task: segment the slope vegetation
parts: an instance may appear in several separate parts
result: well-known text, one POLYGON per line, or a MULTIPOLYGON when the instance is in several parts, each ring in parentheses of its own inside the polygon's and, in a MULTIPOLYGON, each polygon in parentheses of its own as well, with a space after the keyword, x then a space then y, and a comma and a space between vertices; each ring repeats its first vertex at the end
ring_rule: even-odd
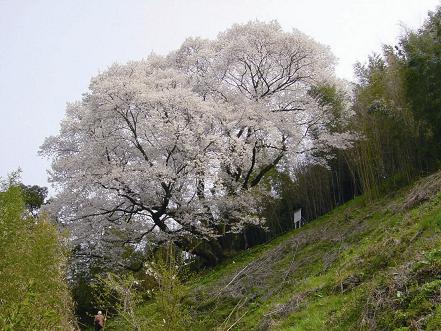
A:
MULTIPOLYGON (((374 202, 366 202, 364 197, 359 197, 307 225, 269 243, 247 250, 233 260, 196 275, 187 285, 189 289, 182 303, 187 309, 181 328, 189 330, 403 330, 441 330, 441 172, 421 180, 411 187, 374 202)), ((166 318, 158 313, 158 303, 151 299, 138 312, 154 320, 158 316, 157 327, 149 324, 149 329, 176 329, 167 325, 166 318)), ((117 330, 125 329, 123 324, 117 322, 117 330)), ((113 329, 109 322, 109 330, 113 329)))
POLYGON ((186 301, 191 305, 194 318, 192 329, 197 330, 361 330, 441 330, 441 192, 441 174, 437 173, 420 181, 413 187, 376 202, 368 204, 360 197, 336 209, 317 220, 273 242, 247 251, 234 260, 200 276, 192 281, 192 290, 186 301))

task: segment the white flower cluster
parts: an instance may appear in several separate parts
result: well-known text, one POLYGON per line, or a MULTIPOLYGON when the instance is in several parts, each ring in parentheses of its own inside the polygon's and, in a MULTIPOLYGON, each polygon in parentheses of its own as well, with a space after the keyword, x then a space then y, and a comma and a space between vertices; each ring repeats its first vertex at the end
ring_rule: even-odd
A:
POLYGON ((131 240, 144 238, 187 237, 208 238, 231 232, 239 232, 249 224, 261 224, 255 194, 262 179, 283 161, 294 162, 299 155, 312 148, 347 147, 352 138, 348 132, 332 133, 326 127, 331 118, 329 111, 308 92, 314 85, 334 83, 334 58, 328 49, 298 31, 284 32, 276 22, 264 23, 256 21, 233 27, 219 35, 215 40, 189 39, 177 50, 165 57, 155 56, 121 65, 115 64, 92 79, 89 90, 81 101, 69 104, 58 136, 48 138, 40 150, 52 159, 51 181, 59 186, 59 193, 52 205, 60 220, 70 224, 79 224, 85 237, 131 240))

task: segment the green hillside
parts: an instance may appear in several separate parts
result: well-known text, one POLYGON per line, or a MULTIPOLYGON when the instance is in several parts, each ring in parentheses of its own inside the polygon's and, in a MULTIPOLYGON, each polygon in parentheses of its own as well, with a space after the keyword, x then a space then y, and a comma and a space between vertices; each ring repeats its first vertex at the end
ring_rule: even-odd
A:
MULTIPOLYGON (((189 285, 190 290, 184 301, 189 308, 190 320, 188 330, 408 330, 441 330, 441 204, 441 172, 419 181, 412 187, 372 203, 367 203, 360 197, 334 210, 330 213, 268 244, 250 249, 228 262, 193 278, 189 285)), ((155 316, 156 303, 152 302, 142 308, 142 313, 155 316)), ((117 329, 124 328, 120 323, 117 329)))

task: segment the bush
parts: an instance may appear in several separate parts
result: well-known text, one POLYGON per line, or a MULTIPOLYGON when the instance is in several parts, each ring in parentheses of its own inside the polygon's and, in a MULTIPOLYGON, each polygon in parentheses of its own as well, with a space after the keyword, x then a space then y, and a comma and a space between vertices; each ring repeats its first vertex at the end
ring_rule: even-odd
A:
POLYGON ((61 246, 57 230, 44 216, 34 217, 26 211, 22 189, 17 185, 7 185, 0 194, 0 330, 76 330, 75 323, 72 312, 74 307, 64 275, 66 255, 61 246))
POLYGON ((100 307, 115 314, 115 318, 106 325, 107 330, 167 330, 171 331, 186 330, 190 320, 189 307, 184 301, 189 289, 183 284, 183 279, 186 275, 185 267, 178 254, 170 244, 166 249, 158 251, 156 255, 151 257, 149 261, 145 264, 144 273, 135 277, 133 273, 121 274, 108 273, 100 277, 96 289, 98 299, 100 307))

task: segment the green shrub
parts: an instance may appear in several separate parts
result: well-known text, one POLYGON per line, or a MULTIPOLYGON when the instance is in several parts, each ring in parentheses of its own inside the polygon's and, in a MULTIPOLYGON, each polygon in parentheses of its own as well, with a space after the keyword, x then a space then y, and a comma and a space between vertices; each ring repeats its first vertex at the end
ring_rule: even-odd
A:
POLYGON ((72 313, 73 305, 64 274, 66 255, 60 244, 60 239, 56 228, 50 224, 45 216, 33 217, 26 211, 21 188, 15 185, 11 185, 0 192, 0 330, 75 330, 75 324, 72 313))
POLYGON ((185 265, 177 257, 170 245, 165 252, 160 252, 144 265, 144 275, 135 277, 132 273, 122 274, 109 273, 100 277, 97 286, 97 292, 100 306, 116 314, 114 318, 110 318, 106 330, 167 330, 172 331, 187 330, 190 318, 188 306, 184 300, 188 292, 187 286, 183 285, 182 279, 185 275, 185 265), (143 300, 147 300, 147 304, 142 305, 143 300))

